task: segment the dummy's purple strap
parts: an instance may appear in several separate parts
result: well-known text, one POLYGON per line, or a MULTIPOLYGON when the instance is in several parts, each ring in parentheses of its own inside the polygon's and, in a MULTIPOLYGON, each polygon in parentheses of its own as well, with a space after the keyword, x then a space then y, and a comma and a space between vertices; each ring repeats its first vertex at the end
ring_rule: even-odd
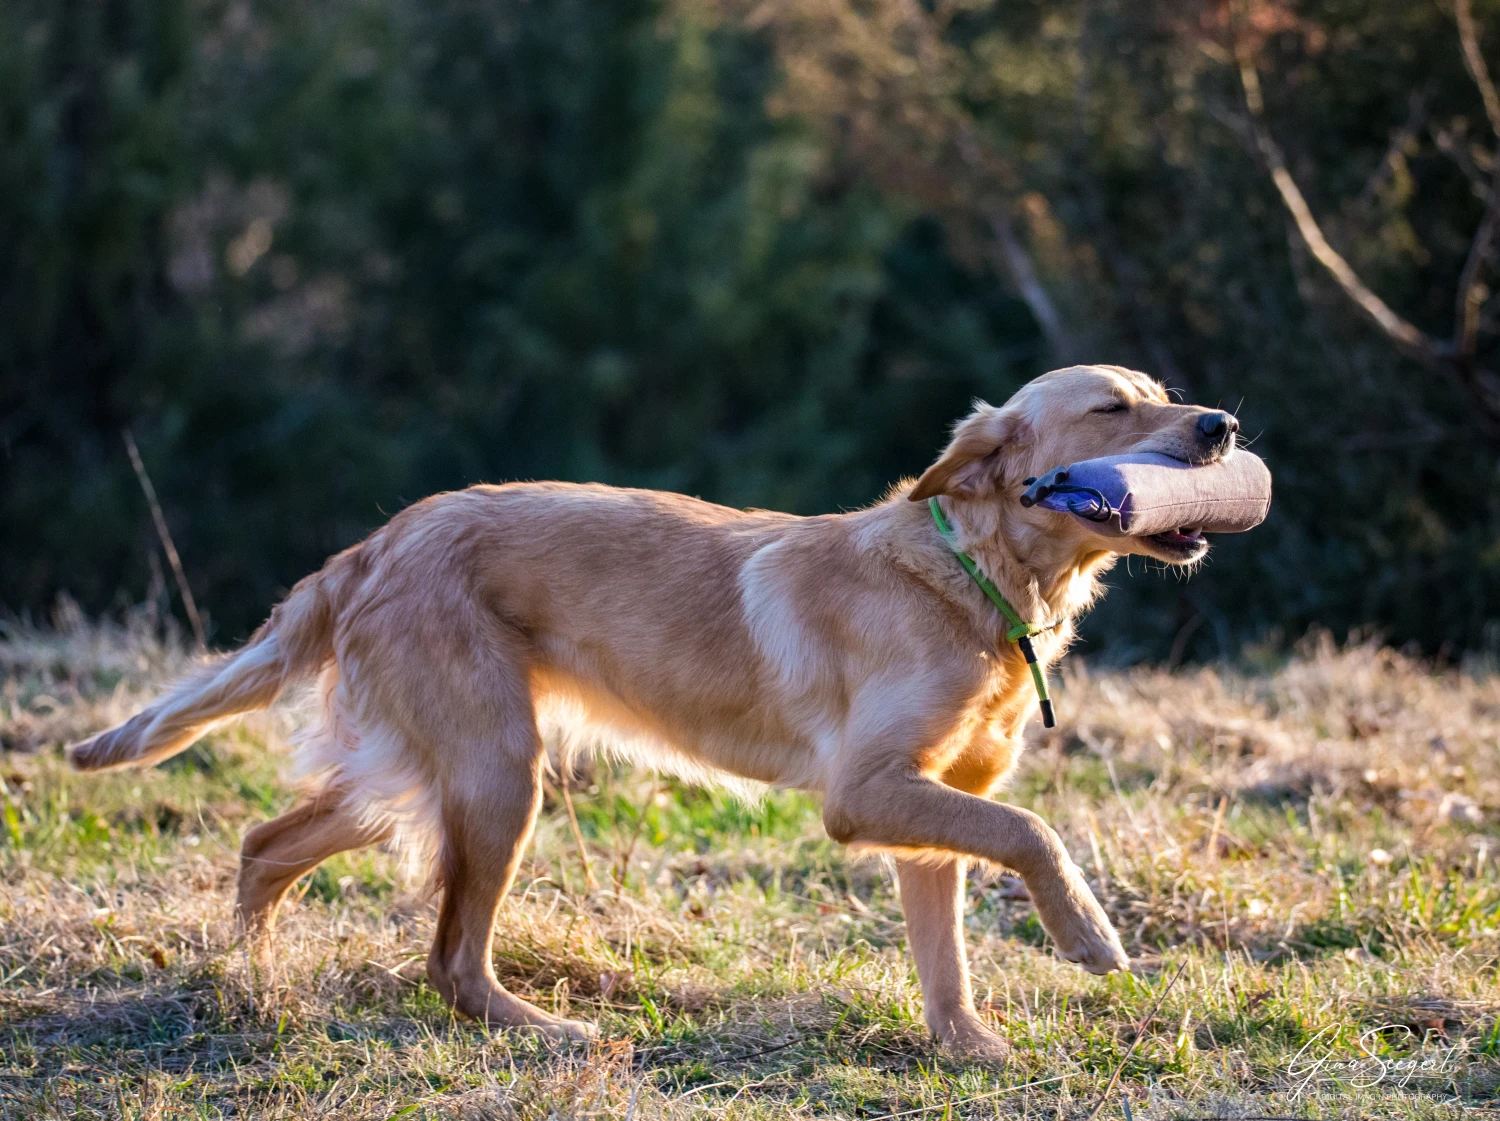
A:
POLYGON ((1207 533, 1244 532, 1261 523, 1268 514, 1271 498, 1271 476, 1263 461, 1248 451, 1236 450, 1228 459, 1197 467, 1163 455, 1149 453, 1098 458, 1055 468, 1029 483, 1020 503, 1072 514, 1089 523, 1094 530, 1108 536, 1147 536, 1171 530, 1194 529, 1207 533))

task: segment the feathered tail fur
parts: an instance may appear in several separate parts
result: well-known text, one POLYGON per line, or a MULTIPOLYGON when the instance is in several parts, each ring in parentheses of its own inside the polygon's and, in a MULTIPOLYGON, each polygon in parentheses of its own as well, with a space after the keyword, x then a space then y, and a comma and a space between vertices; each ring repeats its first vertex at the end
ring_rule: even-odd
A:
POLYGON ((185 749, 212 727, 241 714, 269 707, 289 684, 316 674, 333 659, 334 577, 354 549, 333 559, 322 571, 299 582, 243 649, 207 664, 186 677, 161 698, 125 722, 72 747, 68 753, 74 767, 85 772, 154 764, 185 749))

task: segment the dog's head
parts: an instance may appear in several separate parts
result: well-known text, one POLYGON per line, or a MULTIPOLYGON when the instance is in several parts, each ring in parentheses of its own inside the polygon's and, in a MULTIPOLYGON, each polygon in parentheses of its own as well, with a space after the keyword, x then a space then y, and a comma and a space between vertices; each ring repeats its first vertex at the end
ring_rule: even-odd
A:
MULTIPOLYGON (((981 403, 957 427, 946 451, 922 476, 907 497, 920 502, 939 494, 1018 505, 1025 479, 1060 465, 1106 456, 1154 451, 1193 464, 1207 464, 1231 455, 1236 445, 1238 421, 1226 411, 1172 403, 1160 383, 1144 374, 1114 366, 1078 366, 1048 373, 1025 385, 1000 409, 981 403)), ((1080 547, 1145 555, 1173 564, 1189 564, 1202 558, 1209 548, 1206 539, 1192 526, 1144 538, 1104 537, 1074 518, 1040 513, 1055 534, 1078 535, 1080 547)))

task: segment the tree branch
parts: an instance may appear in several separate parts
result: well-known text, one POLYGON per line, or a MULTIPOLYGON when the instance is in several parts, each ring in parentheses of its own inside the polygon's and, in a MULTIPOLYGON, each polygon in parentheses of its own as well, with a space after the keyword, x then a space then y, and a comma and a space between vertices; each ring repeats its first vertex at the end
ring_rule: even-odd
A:
POLYGON ((1490 76, 1479 46, 1477 27, 1474 22, 1469 0, 1455 0, 1455 12, 1465 64, 1479 89, 1486 113, 1493 133, 1500 139, 1500 97, 1490 76))
POLYGON ((1500 221, 1500 166, 1492 174, 1484 212, 1461 274, 1457 290, 1454 333, 1452 347, 1456 354, 1472 358, 1476 350, 1481 308, 1490 292, 1480 281, 1480 271, 1490 253, 1500 221))
POLYGON ((1061 363, 1077 353, 1065 317, 1045 285, 1023 232, 1018 230, 1014 202, 1022 176, 994 143, 980 133, 965 93, 971 59, 943 36, 949 21, 968 8, 951 0, 871 0, 857 4, 842 0, 719 0, 753 28, 768 28, 776 38, 786 77, 776 101, 822 124, 837 145, 857 153, 863 168, 885 191, 914 199, 981 243, 976 247, 1011 284, 1030 311, 1051 353, 1061 363))
POLYGON ((1468 181, 1472 191, 1477 198, 1484 199, 1488 191, 1489 176, 1479 168, 1463 144, 1447 128, 1429 127, 1428 132, 1436 148, 1450 159, 1468 181))
MULTIPOLYGON (((1467 257, 1458 286, 1452 347, 1456 354, 1470 360, 1476 351, 1481 307, 1489 293, 1480 282, 1480 272, 1491 251, 1500 217, 1500 163, 1493 159, 1484 213, 1467 257)), ((1469 0, 1455 0, 1455 16, 1465 63, 1480 93, 1493 134, 1500 140, 1500 99, 1483 58, 1469 0)))
POLYGON ((1008 214, 997 205, 983 206, 982 215, 993 235, 1002 260, 1020 295, 1040 327, 1057 362, 1061 365, 1068 365, 1073 358, 1071 341, 1056 307, 1037 274, 1029 254, 1018 238, 1008 214))
POLYGON ((1334 278, 1349 297, 1401 348, 1424 362, 1435 364, 1440 361, 1440 355, 1432 340, 1418 328, 1393 310, 1376 294, 1366 286, 1348 263, 1328 242, 1285 164, 1284 157, 1263 123, 1263 101, 1257 72, 1251 59, 1240 57, 1239 69, 1253 136, 1281 197, 1311 253, 1334 278))
POLYGON ((1368 179, 1357 197, 1356 205, 1360 207, 1369 206, 1377 192, 1390 177, 1403 151, 1421 130, 1427 111, 1427 103, 1432 95, 1431 85, 1426 89, 1410 95, 1408 120, 1392 134, 1385 156, 1368 179))
MULTIPOLYGON (((1456 378, 1478 410, 1481 422, 1491 435, 1500 435, 1500 378, 1478 366, 1475 357, 1481 312, 1487 293, 1479 274, 1500 226, 1500 166, 1492 175, 1484 212, 1459 281, 1456 319, 1452 341, 1435 339, 1393 310, 1361 280, 1352 267, 1328 242, 1286 166, 1283 155, 1264 125, 1264 105, 1254 61, 1242 53, 1238 60, 1251 134, 1284 204, 1310 252, 1349 297, 1403 352, 1456 378)), ((1494 92, 1481 63, 1476 75, 1482 75, 1481 91, 1494 92)))
MULTIPOLYGON (((1009 213, 1001 203, 980 202, 976 209, 990 231, 1000 263, 1013 282, 1045 337, 1054 359, 1062 366, 1074 361, 1074 347, 1061 315, 1038 275, 1030 255, 1016 233, 1009 213)), ((955 143, 961 159, 981 183, 992 179, 977 137, 968 122, 960 122, 956 130, 955 143)))

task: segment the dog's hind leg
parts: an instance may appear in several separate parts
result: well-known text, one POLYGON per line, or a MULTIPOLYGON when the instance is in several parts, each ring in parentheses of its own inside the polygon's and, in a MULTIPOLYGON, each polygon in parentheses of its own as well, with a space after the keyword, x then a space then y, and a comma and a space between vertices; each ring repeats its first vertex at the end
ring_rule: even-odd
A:
POLYGON ((242 843, 237 895, 237 911, 248 937, 263 937, 271 932, 278 906, 293 882, 339 852, 381 843, 391 835, 390 825, 364 818, 346 803, 341 791, 335 788, 323 791, 279 817, 250 829, 242 843))
POLYGON ((491 705, 465 723, 469 728, 486 727, 484 736, 445 746, 441 806, 442 831, 441 872, 444 893, 427 968, 432 984, 457 1012, 496 1027, 533 1030, 558 1040, 591 1038, 598 1033, 591 1025, 550 1015, 507 991, 497 980, 492 965, 493 928, 501 900, 511 884, 540 806, 543 751, 528 682, 514 669, 503 669, 489 684, 491 705))

